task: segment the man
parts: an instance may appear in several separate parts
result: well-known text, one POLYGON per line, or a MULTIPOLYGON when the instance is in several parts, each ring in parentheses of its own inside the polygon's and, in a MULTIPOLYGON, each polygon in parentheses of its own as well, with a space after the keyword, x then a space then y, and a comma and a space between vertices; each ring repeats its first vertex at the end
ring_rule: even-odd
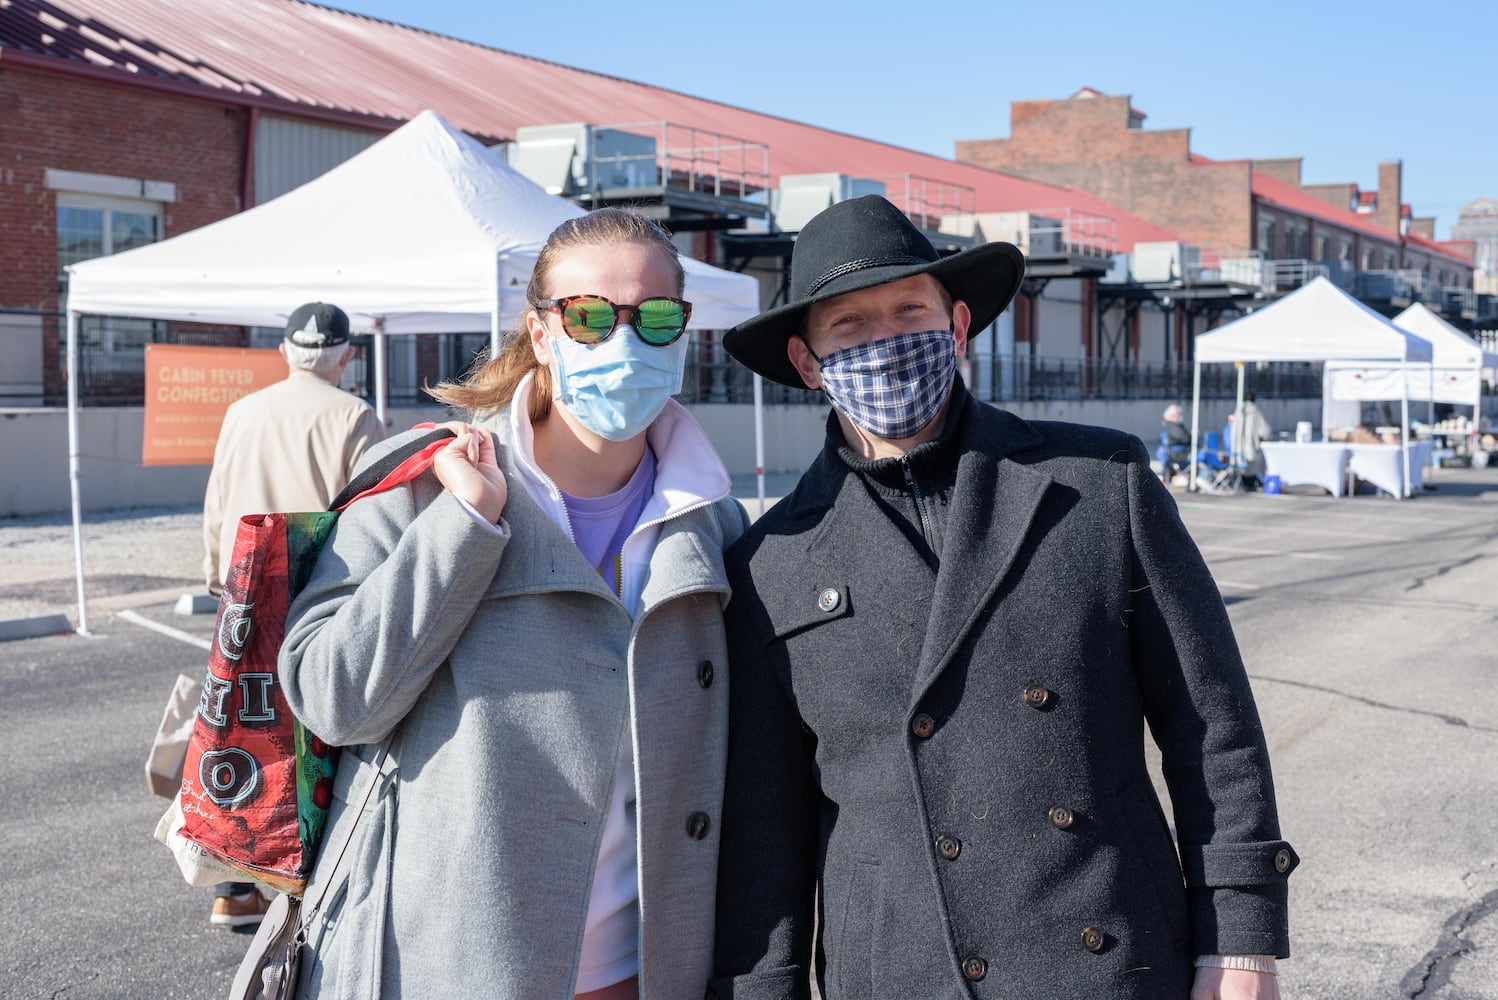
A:
POLYGON ((970 398, 954 369, 971 332, 991 324, 1017 291, 1024 261, 1015 247, 995 243, 943 258, 887 200, 868 197, 835 204, 804 226, 791 265, 791 301, 729 331, 724 346, 750 369, 784 384, 824 389, 832 404, 826 445, 794 490, 728 552, 732 723, 720 859, 716 970, 710 997, 806 998, 814 975, 823 998, 971 997, 1274 1000, 1274 956, 1287 956, 1286 877, 1299 859, 1279 835, 1267 750, 1220 595, 1137 437, 1063 422, 1030 423, 970 398), (1160 747, 1174 810, 1174 838, 1154 793, 1144 754, 1145 721, 1160 747))
MULTIPOLYGON (((229 569, 238 522, 243 515, 272 512, 324 510, 350 478, 363 451, 384 438, 384 429, 372 409, 363 400, 337 387, 342 373, 353 354, 347 315, 336 306, 314 301, 292 312, 279 350, 288 365, 288 377, 229 405, 218 437, 204 501, 205 574, 210 593, 218 594, 229 569)), ((233 927, 258 924, 269 903, 248 883, 223 883, 216 886, 210 924, 233 927)))

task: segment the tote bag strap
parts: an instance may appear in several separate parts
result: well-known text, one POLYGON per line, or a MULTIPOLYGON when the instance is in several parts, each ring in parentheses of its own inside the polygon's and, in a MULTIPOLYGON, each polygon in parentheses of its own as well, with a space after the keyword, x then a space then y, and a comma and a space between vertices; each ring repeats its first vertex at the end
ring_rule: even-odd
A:
POLYGON ((317 917, 329 890, 336 880, 338 870, 374 792, 381 782, 384 763, 391 750, 395 734, 393 730, 382 741, 372 762, 372 774, 345 836, 337 848, 337 854, 316 898, 309 907, 304 905, 301 911, 297 933, 298 945, 305 943, 308 928, 317 917))
POLYGON ((332 511, 340 511, 361 497, 387 490, 414 479, 430 468, 436 455, 455 435, 453 431, 427 424, 416 427, 434 427, 425 434, 386 454, 356 475, 327 508, 332 511))

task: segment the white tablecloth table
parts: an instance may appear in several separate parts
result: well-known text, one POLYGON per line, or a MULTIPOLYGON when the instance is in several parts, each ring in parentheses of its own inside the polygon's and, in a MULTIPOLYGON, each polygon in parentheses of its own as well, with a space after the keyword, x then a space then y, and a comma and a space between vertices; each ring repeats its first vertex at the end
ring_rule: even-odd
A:
MULTIPOLYGON (((1381 444, 1349 444, 1348 472, 1396 497, 1409 496, 1403 489, 1404 475, 1404 449, 1397 445, 1381 444)), ((1429 441, 1417 441, 1408 445, 1412 491, 1423 488, 1423 471, 1432 446, 1429 441)))
POLYGON ((1278 476, 1282 486, 1299 485, 1316 485, 1326 489, 1334 496, 1342 497, 1345 487, 1345 475, 1349 454, 1349 445, 1339 442, 1311 443, 1283 442, 1263 442, 1259 445, 1265 458, 1266 474, 1278 476))

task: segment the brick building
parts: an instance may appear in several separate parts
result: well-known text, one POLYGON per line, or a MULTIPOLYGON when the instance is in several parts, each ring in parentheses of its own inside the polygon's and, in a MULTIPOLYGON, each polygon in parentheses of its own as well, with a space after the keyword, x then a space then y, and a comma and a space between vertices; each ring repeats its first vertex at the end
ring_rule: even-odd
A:
POLYGON ((1144 130, 1144 113, 1133 107, 1129 96, 1112 96, 1086 87, 1067 99, 1014 102, 1011 106, 1011 132, 1007 138, 958 141, 956 159, 1048 182, 1077 187, 1182 235, 1190 243, 1224 254, 1250 253, 1286 273, 1312 265, 1367 302, 1395 313, 1414 297, 1424 297, 1456 318, 1471 311, 1474 267, 1462 244, 1436 242, 1433 218, 1415 218, 1402 200, 1402 165, 1398 160, 1378 164, 1378 190, 1361 192, 1355 184, 1304 184, 1301 158, 1220 161, 1192 152, 1189 128, 1144 130))

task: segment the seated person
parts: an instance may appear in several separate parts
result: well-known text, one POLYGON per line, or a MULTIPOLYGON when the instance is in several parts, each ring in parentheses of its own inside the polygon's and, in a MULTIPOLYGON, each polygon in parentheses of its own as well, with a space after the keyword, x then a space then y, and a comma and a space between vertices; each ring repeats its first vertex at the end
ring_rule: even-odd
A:
POLYGON ((1166 459, 1163 477, 1168 485, 1174 475, 1188 468, 1190 463, 1191 432, 1184 426, 1182 406, 1172 403, 1164 410, 1162 425, 1162 441, 1166 450, 1166 459))

